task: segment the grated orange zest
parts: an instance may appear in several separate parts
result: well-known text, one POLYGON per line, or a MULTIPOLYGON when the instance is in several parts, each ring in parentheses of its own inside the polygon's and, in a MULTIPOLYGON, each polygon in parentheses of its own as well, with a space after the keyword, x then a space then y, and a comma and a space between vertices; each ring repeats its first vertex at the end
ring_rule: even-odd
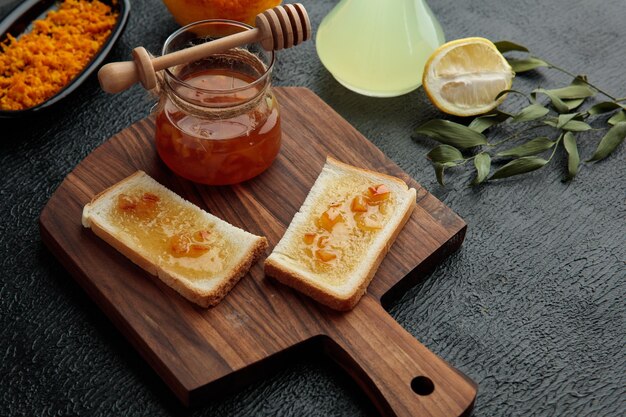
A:
POLYGON ((17 39, 11 35, 7 35, 7 40, 0 45, 0 110, 21 110, 33 107, 45 101, 60 91, 84 69, 108 38, 116 22, 117 14, 107 5, 97 0, 90 1, 82 0, 65 0, 59 6, 58 10, 50 11, 45 17, 34 22, 32 31, 23 35, 17 39))

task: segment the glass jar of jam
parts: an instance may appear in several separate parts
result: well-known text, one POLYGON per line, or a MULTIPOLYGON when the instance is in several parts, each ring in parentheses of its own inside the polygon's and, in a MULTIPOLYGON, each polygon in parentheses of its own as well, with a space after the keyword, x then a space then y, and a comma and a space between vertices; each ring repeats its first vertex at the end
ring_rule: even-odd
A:
MULTIPOLYGON (((281 141, 280 117, 278 104, 272 92, 270 79, 275 53, 263 49, 260 44, 249 44, 187 64, 165 70, 162 75, 159 105, 156 112, 156 145, 158 153, 165 164, 177 174, 192 181, 212 185, 235 184, 257 176, 269 167, 279 152, 281 141)), ((163 48, 163 55, 191 46, 252 28, 242 23, 224 20, 209 20, 191 24, 178 30, 167 39, 163 48)))

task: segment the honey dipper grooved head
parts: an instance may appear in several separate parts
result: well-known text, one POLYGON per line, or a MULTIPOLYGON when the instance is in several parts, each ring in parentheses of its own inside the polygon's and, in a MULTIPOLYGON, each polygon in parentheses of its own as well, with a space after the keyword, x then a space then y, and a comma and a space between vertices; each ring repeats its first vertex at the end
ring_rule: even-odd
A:
POLYGON ((263 35, 261 44, 265 50, 278 50, 292 47, 301 43, 311 38, 312 31, 310 21, 307 12, 303 5, 297 3, 279 6, 265 11, 257 16, 256 21, 256 25, 263 35))

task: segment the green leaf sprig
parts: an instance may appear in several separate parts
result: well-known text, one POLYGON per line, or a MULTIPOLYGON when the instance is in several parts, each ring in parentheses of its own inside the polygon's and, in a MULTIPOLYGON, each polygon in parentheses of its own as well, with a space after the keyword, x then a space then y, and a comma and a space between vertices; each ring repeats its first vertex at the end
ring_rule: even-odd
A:
POLYGON ((517 74, 544 67, 557 70, 574 78, 569 85, 554 89, 536 88, 528 94, 513 89, 502 91, 495 99, 505 94, 515 94, 524 96, 529 104, 514 114, 497 109, 475 118, 467 125, 441 119, 430 120, 418 127, 414 134, 414 138, 427 137, 441 143, 426 155, 433 164, 438 182, 444 186, 444 170, 464 165, 472 160, 476 174, 471 185, 527 173, 540 169, 549 164, 561 145, 567 155, 567 174, 564 180, 569 181, 579 172, 580 158, 577 145, 577 136, 582 132, 608 129, 598 144, 594 153, 586 162, 597 162, 609 156, 626 139, 626 97, 617 98, 589 82, 586 76, 574 74, 530 53, 529 49, 522 45, 509 41, 502 41, 494 43, 501 53, 514 52, 525 54, 523 58, 505 58, 517 74), (490 143, 485 133, 494 126, 533 122, 533 124, 496 143, 490 143), (606 121, 607 127, 593 128, 589 123, 593 117, 609 113, 613 113, 606 121), (589 99, 600 93, 607 100, 597 102, 583 111, 578 109, 589 99), (528 133, 539 128, 553 130, 551 135, 533 136, 528 133), (523 143, 503 150, 502 145, 514 139, 522 139, 523 143), (506 162, 492 173, 492 160, 506 162), (537 156, 550 150, 550 155, 547 159, 537 156), (471 150, 480 150, 472 155, 463 154, 471 150), (540 98, 547 98, 547 103, 538 102, 540 98))

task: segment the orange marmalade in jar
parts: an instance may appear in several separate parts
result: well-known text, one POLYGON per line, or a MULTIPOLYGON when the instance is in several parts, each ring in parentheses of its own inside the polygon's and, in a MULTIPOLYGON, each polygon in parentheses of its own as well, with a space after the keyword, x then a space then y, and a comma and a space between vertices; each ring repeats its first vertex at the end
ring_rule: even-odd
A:
MULTIPOLYGON (((175 173, 192 181, 212 185, 235 184, 257 176, 269 167, 279 152, 281 141, 279 108, 271 89, 270 79, 275 53, 266 51, 258 44, 249 44, 184 65, 164 70, 161 86, 161 95, 156 117, 156 148, 163 162, 175 173)), ((182 28, 168 38, 163 49, 164 54, 252 28, 244 24, 231 21, 210 20, 195 23, 182 28)))

